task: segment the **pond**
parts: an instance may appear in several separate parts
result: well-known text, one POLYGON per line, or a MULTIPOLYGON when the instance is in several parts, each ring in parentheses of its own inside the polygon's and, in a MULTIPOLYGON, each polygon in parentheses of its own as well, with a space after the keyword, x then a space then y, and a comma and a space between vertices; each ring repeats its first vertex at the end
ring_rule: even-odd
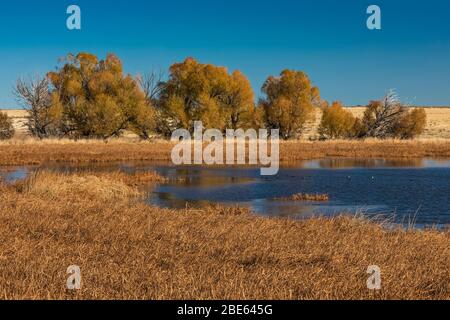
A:
MULTIPOLYGON (((154 205, 171 208, 199 207, 215 203, 224 205, 248 207, 256 213, 266 216, 280 216, 296 218, 304 218, 319 215, 330 216, 343 213, 352 214, 361 214, 382 219, 388 218, 397 223, 408 224, 414 222, 416 227, 431 226, 447 226, 450 221, 450 160, 421 159, 417 160, 395 160, 373 159, 369 160, 341 159, 326 159, 300 162, 280 168, 279 174, 275 176, 260 176, 259 168, 228 167, 184 166, 180 167, 141 162, 79 165, 55 163, 45 165, 40 168, 64 172, 87 170, 109 171, 118 169, 130 173, 137 171, 153 170, 169 178, 169 182, 158 186, 149 190, 147 201, 154 205), (273 199, 291 196, 297 193, 321 194, 325 193, 329 195, 329 201, 323 202, 281 201, 273 199)), ((38 167, 0 168, 0 174, 10 181, 23 178, 38 167)))

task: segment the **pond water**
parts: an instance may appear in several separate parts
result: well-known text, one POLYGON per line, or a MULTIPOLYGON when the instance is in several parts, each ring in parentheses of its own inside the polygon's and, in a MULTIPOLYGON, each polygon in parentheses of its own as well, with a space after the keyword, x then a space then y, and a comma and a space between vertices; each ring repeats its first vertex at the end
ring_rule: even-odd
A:
MULTIPOLYGON (((110 171, 118 169, 127 172, 153 170, 169 178, 169 182, 158 186, 149 190, 147 201, 158 206, 172 208, 196 207, 216 203, 233 206, 237 205, 248 207, 258 214, 269 216, 283 216, 297 218, 304 218, 316 215, 357 214, 364 214, 371 217, 388 218, 397 223, 408 224, 413 221, 417 227, 434 225, 443 226, 450 224, 450 160, 436 160, 430 159, 399 161, 376 159, 370 160, 336 159, 306 161, 282 167, 276 176, 260 176, 260 168, 175 166, 138 162, 110 164, 106 165, 79 165, 54 163, 41 166, 47 169, 62 172, 86 170, 110 171), (312 202, 278 201, 273 199, 290 196, 297 193, 329 193, 330 200, 326 202, 312 202)), ((0 174, 10 181, 23 178, 38 167, 22 167, 18 168, 0 168, 0 174)))

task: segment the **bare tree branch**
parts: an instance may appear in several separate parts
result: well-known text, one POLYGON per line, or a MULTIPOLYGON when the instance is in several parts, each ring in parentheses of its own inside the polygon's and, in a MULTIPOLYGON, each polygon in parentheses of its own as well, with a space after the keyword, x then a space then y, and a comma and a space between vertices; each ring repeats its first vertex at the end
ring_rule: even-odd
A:
POLYGON ((145 94, 147 102, 154 105, 158 99, 161 92, 164 88, 165 82, 164 84, 165 72, 161 71, 157 73, 153 71, 137 78, 138 82, 145 94))
POLYGON ((49 80, 45 77, 36 76, 29 79, 30 80, 18 79, 14 88, 13 92, 18 102, 28 113, 27 127, 31 134, 42 139, 49 136, 49 126, 53 123, 49 113, 51 104, 51 98, 49 92, 49 80))

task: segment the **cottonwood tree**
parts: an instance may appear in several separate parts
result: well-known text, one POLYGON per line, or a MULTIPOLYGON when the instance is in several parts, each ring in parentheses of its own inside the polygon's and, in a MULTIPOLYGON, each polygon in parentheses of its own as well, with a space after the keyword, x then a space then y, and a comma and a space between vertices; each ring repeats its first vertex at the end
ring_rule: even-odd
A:
POLYGON ((28 115, 26 123, 29 133, 41 139, 52 136, 56 136, 60 134, 59 121, 59 110, 51 103, 52 99, 49 90, 49 82, 47 77, 36 76, 31 78, 28 80, 21 79, 17 80, 14 90, 14 94, 19 103, 27 111, 28 115))
POLYGON ((56 71, 48 74, 52 87, 52 106, 56 109, 61 111, 61 127, 65 135, 76 138, 87 137, 108 138, 112 136, 119 136, 127 129, 133 131, 142 138, 148 138, 154 127, 154 110, 147 104, 145 95, 137 81, 129 75, 124 75, 121 60, 114 55, 110 54, 103 60, 99 60, 95 55, 87 53, 80 53, 76 56, 70 55, 66 57, 65 64, 56 71))
POLYGON ((254 110, 253 92, 247 78, 239 71, 229 74, 226 68, 207 64, 202 64, 191 58, 187 58, 184 62, 175 64, 170 67, 168 80, 164 85, 161 94, 160 106, 165 124, 164 133, 169 135, 174 128, 184 128, 192 131, 194 121, 201 121, 207 128, 216 128, 223 131, 227 128, 237 128, 250 118, 249 114, 254 110))
POLYGON ((315 111, 315 107, 321 104, 320 94, 317 87, 313 87, 309 78, 304 72, 291 70, 283 70, 279 77, 270 76, 263 85, 262 90, 266 97, 260 100, 260 106, 264 111, 264 115, 267 126, 272 129, 279 129, 280 135, 283 139, 289 139, 301 135, 306 123, 314 118, 315 111))
POLYGON ((321 139, 351 138, 355 136, 356 132, 355 123, 356 123, 356 119, 350 111, 345 110, 340 102, 333 102, 331 106, 324 107, 320 124, 318 130, 321 139))
POLYGON ((225 113, 226 121, 226 127, 235 130, 241 128, 245 129, 253 127, 257 124, 254 118, 255 109, 254 102, 254 92, 248 79, 244 74, 239 71, 234 71, 229 78, 229 88, 228 93, 225 97, 226 115, 225 113))

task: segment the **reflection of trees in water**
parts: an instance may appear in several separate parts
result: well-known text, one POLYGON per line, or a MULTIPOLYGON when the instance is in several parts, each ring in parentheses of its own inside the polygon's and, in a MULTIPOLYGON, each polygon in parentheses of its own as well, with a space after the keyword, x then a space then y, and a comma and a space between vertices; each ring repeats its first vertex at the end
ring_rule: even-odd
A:
POLYGON ((197 176, 186 176, 181 179, 177 185, 187 186, 204 187, 210 187, 221 186, 231 184, 250 182, 254 180, 249 178, 230 176, 232 177, 222 176, 199 175, 197 176))
POLYGON ((339 168, 362 167, 366 168, 379 167, 423 167, 425 164, 423 159, 322 159, 318 161, 320 168, 339 168))
POLYGON ((151 194, 153 196, 148 198, 150 202, 156 202, 156 205, 172 208, 208 208, 215 204, 207 200, 192 200, 180 199, 176 197, 173 193, 167 192, 159 192, 151 194))
POLYGON ((177 185, 187 187, 191 186, 198 187, 210 187, 221 186, 230 184, 251 182, 255 180, 247 177, 241 177, 232 175, 236 172, 232 170, 220 170, 212 172, 204 169, 207 167, 194 167, 190 168, 177 168, 174 173, 177 178, 177 185))

